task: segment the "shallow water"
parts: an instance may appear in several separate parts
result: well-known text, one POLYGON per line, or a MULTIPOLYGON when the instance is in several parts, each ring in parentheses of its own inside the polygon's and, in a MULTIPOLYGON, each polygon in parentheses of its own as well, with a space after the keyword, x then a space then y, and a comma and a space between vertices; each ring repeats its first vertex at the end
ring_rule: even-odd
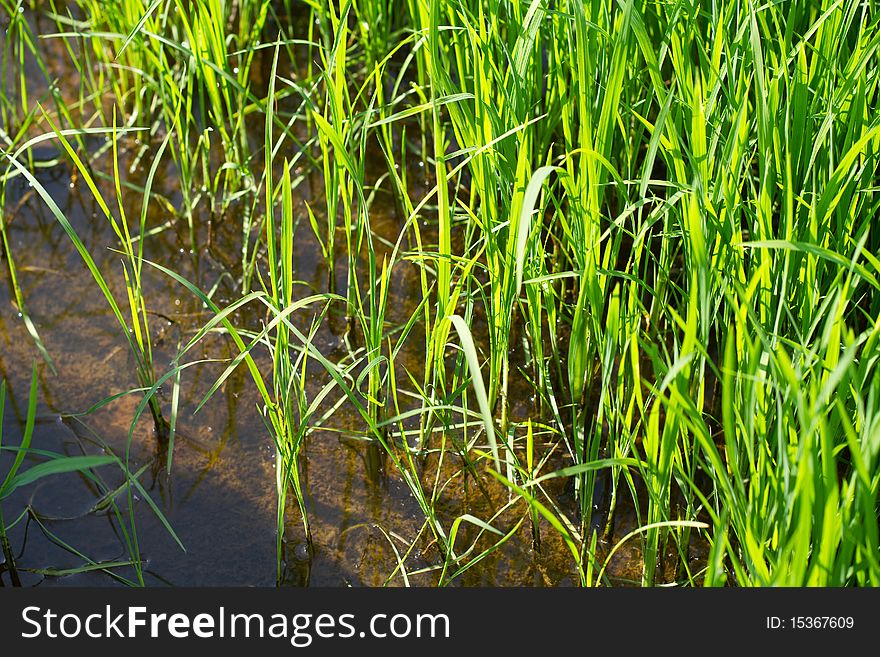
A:
MULTIPOLYGON (((143 499, 133 501, 137 535, 147 585, 276 585, 276 506, 274 445, 258 410, 258 395, 244 367, 235 372, 197 414, 192 414, 236 350, 230 338, 211 334, 184 360, 212 359, 184 370, 181 383, 180 410, 170 475, 165 470, 166 458, 145 415, 132 432, 129 469, 133 473, 146 466, 140 481, 186 547, 182 551, 143 499)), ((8 185, 4 214, 26 307, 57 368, 57 375, 39 361, 39 405, 33 447, 67 454, 98 453, 100 440, 124 455, 139 395, 127 395, 84 417, 74 417, 106 398, 136 387, 134 362, 109 307, 61 227, 34 191, 19 177, 8 185)), ((295 509, 288 509, 282 586, 368 586, 437 583, 442 557, 424 525, 424 515, 402 477, 378 451, 355 437, 364 424, 345 403, 304 444, 301 469, 313 540, 309 550, 295 509), (397 568, 402 560, 407 578, 397 568)), ((58 545, 59 540, 97 562, 128 560, 124 533, 115 516, 94 508, 103 491, 82 475, 64 473, 23 488, 2 503, 7 524, 29 508, 32 518, 20 522, 9 532, 24 585, 112 585, 118 582, 102 571, 60 576, 33 571, 80 567, 85 560, 58 545)), ((194 220, 200 252, 191 253, 189 236, 182 220, 145 240, 145 255, 208 290, 221 306, 237 297, 235 265, 241 251, 241 230, 234 205, 223 219, 204 209, 194 220)), ((453 581, 452 585, 576 585, 576 571, 562 539, 543 522, 541 552, 534 550, 528 520, 511 540, 453 581)), ((118 241, 85 185, 63 164, 37 170, 37 177, 76 229, 116 294, 124 293, 118 241)), ((31 364, 39 355, 18 314, 5 260, 0 268, 0 376, 8 382, 3 444, 17 444, 24 428, 31 364)), ((198 300, 169 277, 147 266, 143 275, 157 372, 163 373, 179 350, 211 316, 198 300)), ((484 480, 485 492, 458 473, 461 463, 447 452, 435 509, 446 527, 463 512, 487 519, 507 502, 506 492, 484 480)), ((296 236, 295 273, 303 293, 326 291, 328 276, 306 218, 304 201, 321 208, 323 183, 316 173, 297 186, 293 194, 301 222, 296 236)), ((405 261, 393 269, 389 323, 404 322, 422 297, 417 268, 405 261)), ((344 357, 345 320, 331 311, 314 338, 314 345, 331 360, 344 357)), ((378 198, 370 209, 374 233, 393 242, 403 224, 391 199, 378 198)), ((127 180, 143 186, 151 154, 132 138, 120 140, 121 168, 127 169, 142 155, 127 180)), ((640 578, 637 540, 620 551, 608 573, 619 582, 640 578)), ((406 381, 406 370, 418 374, 424 358, 416 331, 396 363, 398 381, 406 381)), ((528 386, 516 378, 511 393, 513 418, 534 415, 528 386)), ((158 170, 152 191, 175 202, 181 194, 170 165, 158 170)), ((574 519, 574 501, 563 479, 548 484, 560 507, 574 519)), ((634 509, 620 509, 613 534, 619 538, 638 525, 634 509)), ((140 214, 142 196, 126 190, 123 201, 130 223, 140 214)), ((262 321, 256 307, 237 312, 235 323, 257 329, 262 321)), ((423 484, 432 487, 438 460, 435 453, 423 457, 423 484)), ((523 518, 523 504, 492 521, 507 530, 523 518)), ((327 376, 310 363, 309 394, 318 392, 327 376)), ((122 483, 120 470, 108 466, 98 471, 111 489, 122 483)), ((158 227, 170 219, 152 202, 147 225, 158 227)), ((47 161, 60 155, 53 147, 40 147, 34 158, 47 161)), ((468 545, 477 533, 464 523, 457 545, 468 545)), ((302 330, 309 328, 313 313, 306 311, 292 318, 302 330)), ((336 261, 337 284, 344 286, 346 261, 343 255, 336 261)), ((63 58, 59 55, 51 64, 63 81, 63 58)), ((0 473, 10 466, 11 454, 0 454, 0 473)), ((99 170, 113 170, 107 154, 98 160, 99 170)), ((171 400, 171 385, 162 390, 166 414, 171 400)), ((551 463, 567 465, 559 446, 551 463)), ((261 140, 262 126, 253 126, 255 142, 261 140)), ((112 186, 104 184, 105 199, 113 199, 112 186)), ((133 578, 130 566, 113 571, 133 578)), ((76 80, 70 74, 68 94, 74 94, 76 80)), ((412 180, 425 171, 413 164, 412 180)), ((265 353, 257 356, 272 370, 265 353)), ((475 335, 486 331, 476 322, 475 335)), ((101 148, 102 138, 89 145, 101 148)))
MULTIPOLYGON (((237 371, 196 415, 191 414, 224 366, 212 363, 187 368, 182 378, 179 423, 170 477, 146 416, 135 428, 131 450, 131 471, 151 463, 142 480, 187 549, 182 552, 143 501, 135 503, 138 538, 152 583, 203 585, 275 584, 275 523, 274 446, 257 410, 258 397, 244 370, 237 371)), ((84 418, 65 418, 61 415, 83 412, 104 398, 136 387, 133 360, 106 303, 63 232, 40 199, 16 181, 9 190, 9 205, 16 207, 8 232, 28 310, 57 368, 57 376, 43 363, 38 364, 40 403, 33 447, 69 454, 96 451, 89 441, 92 431, 122 454, 139 397, 132 393, 84 418)), ((315 545, 314 554, 303 554, 301 530, 296 522, 288 528, 291 556, 285 583, 300 585, 378 585, 395 569, 396 559, 387 533, 411 542, 418 534, 424 517, 406 485, 393 468, 375 473, 376 455, 361 441, 346 437, 346 431, 362 429, 345 405, 328 422, 333 428, 313 433, 304 449, 303 474, 315 545)), ((124 559, 124 545, 112 516, 89 512, 101 494, 81 476, 72 474, 49 477, 4 501, 5 516, 12 519, 28 504, 52 533, 96 561, 124 559)), ((24 427, 31 362, 39 356, 18 315, 4 262, 4 283, 0 291, 0 376, 7 380, 8 398, 4 428, 5 444, 15 444, 24 427)), ((170 362, 179 346, 210 318, 199 302, 174 281, 146 267, 144 277, 157 370, 170 362)), ((108 223, 93 217, 94 201, 69 184, 69 170, 61 166, 41 172, 38 177, 83 237, 101 268, 121 291, 119 255, 106 248, 115 241, 108 223)), ((170 229, 148 240, 146 258, 157 260, 207 289, 222 271, 206 253, 193 258, 170 229)), ((54 545, 33 521, 25 532, 22 523, 11 531, 13 545, 24 545, 19 568, 71 568, 83 561, 54 545)), ((533 562, 529 547, 514 542, 461 583, 523 583, 529 569, 541 572, 545 566, 533 562)), ((198 357, 229 359, 231 341, 217 335, 200 345, 198 357)), ((112 583, 108 576, 94 573, 42 579, 46 585, 112 583)), ((437 505, 454 517, 465 508, 463 493, 455 484, 446 490, 437 505)), ((302 275, 325 279, 312 253, 300 253, 302 275)), ((315 345, 330 355, 341 336, 332 334, 329 321, 315 345)), ((412 570, 436 564, 440 554, 430 548, 407 564, 412 570)), ((234 246, 215 242, 214 248, 235 253, 234 246)), ((415 298, 415 290, 399 290, 402 298, 415 298)), ((413 283, 411 277, 401 276, 398 288, 413 283)), ((25 575, 29 584, 42 581, 39 575, 25 575)), ((170 386, 165 385, 165 407, 170 403, 170 386)), ((404 543, 393 538, 399 551, 407 550, 404 543)), ((431 574, 413 579, 429 584, 431 574)), ((563 580, 554 572, 547 583, 563 580)))

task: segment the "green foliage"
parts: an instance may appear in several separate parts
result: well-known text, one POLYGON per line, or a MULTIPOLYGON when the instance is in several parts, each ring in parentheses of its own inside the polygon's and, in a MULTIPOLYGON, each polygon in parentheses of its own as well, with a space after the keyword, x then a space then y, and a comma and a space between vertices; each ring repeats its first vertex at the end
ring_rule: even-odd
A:
MULTIPOLYGON (((155 418, 157 381, 180 374, 182 359, 211 330, 230 334, 239 351, 208 396, 243 362, 255 384, 277 451, 279 579, 288 494, 294 495, 306 535, 311 536, 300 464, 307 438, 333 418, 327 408, 347 404, 363 422, 360 438, 387 456, 426 516, 427 527, 443 555, 437 581, 443 585, 464 573, 521 531, 557 533, 583 585, 612 583, 608 564, 624 543, 639 543, 642 585, 880 585, 877 494, 880 485, 880 235, 877 230, 880 17, 873 2, 791 0, 769 4, 646 0, 351 0, 283 5, 266 0, 146 2, 145 0, 79 1, 82 19, 54 14, 59 39, 80 52, 80 101, 76 108, 57 102, 54 114, 34 111, 20 62, 39 56, 27 23, 15 19, 8 27, 1 71, 16 91, 0 99, 3 151, 11 165, 2 183, 24 175, 61 222, 120 322, 137 363, 138 386, 155 418), (200 249, 194 214, 207 199, 218 215, 243 199, 240 270, 235 273, 241 297, 221 309, 210 296, 161 263, 150 263, 194 293, 215 315, 180 352, 165 377, 154 371, 140 274, 143 260, 124 215, 117 216, 101 198, 86 154, 85 137, 125 129, 162 140, 151 166, 150 182, 166 147, 182 186, 175 221, 185 222, 192 250, 200 249), (49 137, 26 136, 46 125, 98 200, 124 251, 128 305, 118 304, 84 245, 34 173, 33 147, 49 137), (472 479, 504 494, 488 519, 469 512, 446 518, 436 506, 444 487, 472 479), (306 220, 328 274, 325 288, 314 290, 296 278, 300 220, 306 220), (345 317, 339 354, 332 358, 315 347, 315 337, 335 313, 345 317), (579 513, 567 514, 543 483, 555 478, 573 478, 579 513), (620 507, 634 508, 639 526, 602 553, 620 507), (421 299, 399 305, 394 281, 405 269, 416 268, 421 299), (392 238, 376 226, 379 199, 397 206, 392 238), (257 304, 265 315, 261 327, 235 325, 236 309, 257 304), (534 440, 538 429, 566 460, 550 462, 534 440), (308 395, 308 363, 322 372, 317 394, 308 395), (310 175, 319 190, 300 199, 298 184, 310 175), (108 98, 126 126, 116 130, 103 101, 108 98), (696 544, 710 555, 696 566, 690 556, 696 544), (514 391, 528 390, 533 400, 516 400, 514 391)), ((51 360, 26 312, 3 222, 4 249, 22 319, 46 360, 51 360)), ((118 165, 112 176, 118 198, 124 193, 118 165)), ((138 234, 146 232, 147 185, 138 234)), ((405 583, 407 559, 394 550, 405 583)))

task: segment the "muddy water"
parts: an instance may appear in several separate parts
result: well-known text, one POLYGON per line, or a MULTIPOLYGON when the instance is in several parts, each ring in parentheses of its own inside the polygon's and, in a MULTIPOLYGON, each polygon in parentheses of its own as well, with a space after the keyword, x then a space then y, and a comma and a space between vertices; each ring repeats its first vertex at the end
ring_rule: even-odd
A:
MULTIPOLYGON (((24 513, 10 533, 24 585, 113 585, 119 582, 104 571, 59 575, 56 571, 81 567, 85 557, 98 563, 130 560, 126 534, 134 522, 147 585, 276 585, 276 506, 274 446, 258 409, 259 399, 245 368, 236 371, 197 413, 193 412, 237 350, 227 336, 210 334, 184 360, 213 360, 186 368, 181 378, 178 434, 168 474, 167 459, 146 419, 131 427, 139 395, 126 395, 85 416, 79 415, 108 397, 137 387, 133 358, 107 304, 60 225, 20 176, 7 186, 4 216, 27 309, 53 360, 56 373, 41 360, 18 314, 6 261, 0 261, 0 376, 8 382, 3 444, 16 445, 24 429, 31 364, 37 359, 40 397, 33 447, 70 455, 99 453, 104 444, 119 455, 130 449, 129 471, 144 469, 140 482, 186 548, 180 548, 141 494, 133 502, 133 519, 122 495, 118 500, 121 517, 95 507, 105 494, 123 483, 122 471, 110 465, 99 470, 101 483, 77 474, 56 475, 21 489, 2 503, 7 524, 24 513)), ((306 440, 301 468, 313 542, 309 550, 295 509, 288 509, 282 586, 435 585, 443 558, 425 526, 424 515, 402 477, 377 449, 356 438, 364 423, 344 403, 306 440)), ((194 218, 199 250, 192 253, 186 223, 168 216, 157 203, 149 204, 148 225, 170 227, 145 239, 145 255, 214 294, 220 306, 236 298, 236 263, 241 251, 241 224, 234 207, 222 218, 203 208, 194 218)), ((571 557, 558 535, 542 523, 540 552, 534 550, 530 525, 526 520, 509 541, 451 582, 455 585, 571 586, 578 581, 571 557)), ((117 239, 86 186, 63 163, 38 169, 36 175, 80 235, 117 296, 125 293, 117 239)), ((180 349, 211 316, 196 298, 164 274, 146 266, 143 275, 157 374, 165 373, 180 349)), ((435 510, 446 528, 464 512, 488 520, 509 501, 502 488, 461 475, 462 462, 451 451, 438 463, 439 437, 420 461, 423 485, 436 498, 435 510)), ((323 180, 309 174, 293 193, 301 223, 296 235, 295 274, 302 295, 326 291, 328 275, 306 219, 305 200, 321 208, 323 180)), ((417 268, 405 261, 393 269, 388 322, 404 322, 422 297, 417 268)), ((333 361, 344 357, 345 318, 333 310, 315 335, 314 346, 333 361)), ((143 186, 152 153, 134 139, 120 139, 121 166, 132 184, 143 186)), ((391 198, 379 196, 370 210, 375 233, 393 242, 403 224, 391 198)), ((407 370, 419 380, 423 359, 418 328, 396 362, 397 381, 407 381, 407 370)), ((635 543, 621 551, 608 573, 618 581, 637 580, 640 557, 635 543)), ((179 184, 170 165, 158 168, 153 192, 179 203, 179 184)), ((511 395, 514 419, 533 414, 528 387, 514 379, 511 395)), ((565 480, 553 480, 547 486, 562 510, 574 516, 574 503, 565 480)), ((505 532, 525 518, 522 503, 491 520, 505 532)), ((245 308, 234 316, 236 324, 258 330, 263 319, 257 308, 245 308)), ((638 526, 634 510, 621 509, 614 531, 618 538, 638 526)), ((123 201, 129 221, 139 216, 143 196, 126 190, 123 201)), ((326 383, 326 374, 310 364, 309 394, 313 395, 326 383)), ((476 538, 475 528, 463 523, 457 546, 467 546, 476 538)), ((63 79, 63 57, 55 42, 51 69, 63 79)), ((34 153, 38 160, 60 159, 58 150, 48 145, 34 153)), ((547 444, 540 449, 556 451, 551 463, 566 465, 560 445, 547 444)), ((309 310, 292 319, 305 332, 313 319, 309 310)), ((336 262, 336 279, 345 285, 345 256, 336 262)), ((106 153, 95 164, 97 170, 113 171, 106 153)), ((135 574, 129 565, 111 571, 130 580, 135 574)), ((160 393, 167 413, 172 395, 168 384, 160 393)), ((0 473, 10 467, 12 455, 0 453, 0 473)), ((425 175, 414 161, 410 179, 425 175)), ((257 354, 267 372, 272 370, 266 354, 257 354)), ((112 186, 103 184, 104 198, 113 199, 112 186)), ((104 139, 94 139, 89 148, 104 148, 104 139)), ((259 144, 262 126, 256 125, 253 139, 259 144)), ((65 92, 75 97, 75 79, 65 92)), ((492 544, 481 538, 477 552, 492 544)), ((475 334, 486 333, 476 322, 475 334)))
MULTIPOLYGON (((149 466, 140 479, 187 549, 183 553, 143 500, 134 502, 139 548, 147 564, 147 582, 198 585, 273 585, 276 581, 274 447, 257 409, 258 398, 245 370, 237 371, 197 414, 192 413, 225 365, 220 362, 189 367, 183 374, 177 437, 169 476, 150 422, 139 421, 132 436, 130 471, 149 466)), ((60 226, 37 195, 19 179, 7 189, 9 235, 27 308, 58 372, 38 361, 40 403, 33 447, 66 454, 96 453, 98 439, 123 455, 139 396, 131 393, 85 417, 73 417, 112 395, 135 388, 134 363, 107 304, 60 226)), ((364 429, 345 405, 307 441, 302 466, 314 541, 313 553, 306 552, 298 523, 290 522, 285 583, 293 585, 382 585, 395 569, 397 558, 422 531, 423 515, 402 478, 391 468, 376 468, 377 454, 347 433, 364 429)), ((3 501, 7 523, 27 507, 36 518, 18 524, 11 532, 12 544, 21 548, 18 565, 27 584, 112 584, 103 572, 49 578, 26 570, 76 568, 84 561, 56 544, 47 532, 96 561, 119 561, 127 558, 122 531, 112 513, 90 511, 103 491, 79 474, 49 477, 3 501)), ((24 427, 31 363, 39 356, 18 314, 4 261, 0 303, 0 375, 7 381, 8 399, 4 423, 5 444, 15 444, 24 427)), ((179 349, 210 317, 200 302, 169 278, 146 267, 144 277, 157 370, 163 373, 179 349)), ((116 239, 108 223, 95 214, 97 208, 88 191, 73 184, 66 165, 40 171, 38 178, 82 237, 117 294, 123 291, 119 255, 110 250, 116 239)), ((460 580, 462 584, 557 583, 565 580, 533 559, 526 531, 521 538, 460 580)), ((167 230, 147 240, 145 258, 158 261, 208 290, 225 271, 208 250, 191 256, 174 230, 167 230)), ((454 481, 439 495, 438 508, 451 519, 463 511, 492 513, 466 501, 461 483, 454 481)), ((314 247, 303 230, 299 277, 320 288, 326 276, 309 247, 314 247)), ((194 358, 228 359, 235 355, 230 340, 216 335, 201 344, 194 358)), ((407 560, 407 570, 430 569, 438 564, 441 555, 423 539, 407 560)), ((341 340, 330 321, 317 337, 315 345, 332 357, 341 340)), ((396 293, 402 298, 418 298, 417 290, 401 288, 419 283, 410 276, 398 276, 396 293)), ((212 249, 236 254, 238 245, 222 243, 227 231, 216 230, 212 249)), ((101 471, 110 489, 121 483, 121 474, 110 467, 101 471)), ((412 574, 411 583, 432 584, 438 573, 412 574)), ((218 298, 234 294, 221 282, 218 298)), ((170 385, 163 394, 166 410, 170 402, 170 385)), ((7 469, 13 458, 5 453, 2 468, 7 469)), ((131 578, 130 568, 116 571, 131 578)), ((399 574, 390 583, 403 583, 399 574)))
MULTIPOLYGON (((272 585, 276 584, 274 446, 257 410, 258 398, 245 369, 236 372, 197 414, 192 414, 226 363, 207 363, 187 368, 182 377, 178 432, 169 476, 150 421, 138 422, 132 436, 130 471, 149 466, 140 479, 185 546, 182 552, 144 500, 135 501, 135 521, 148 584, 203 585, 272 585)), ((9 235, 28 311, 54 362, 57 374, 38 359, 40 405, 33 447, 66 454, 97 453, 99 440, 123 455, 139 396, 131 393, 85 417, 73 417, 114 394, 135 388, 134 362, 109 307, 60 226, 34 191, 19 178, 7 188, 9 235)), ((405 562, 411 584, 434 584, 441 555, 428 539, 421 510, 400 475, 371 448, 351 435, 365 428, 345 404, 305 444, 302 469, 315 548, 308 552, 295 514, 290 514, 284 585, 383 585, 412 541, 415 545, 405 562)), ((11 530, 12 544, 22 548, 18 563, 27 584, 57 585, 112 584, 114 580, 102 572, 55 577, 27 570, 76 568, 84 561, 58 545, 48 532, 96 562, 128 559, 121 527, 111 513, 90 511, 105 492, 79 474, 49 477, 3 501, 7 523, 27 507, 35 517, 11 530)), ((157 372, 165 372, 178 350, 211 317, 198 300, 171 279, 146 266, 144 280, 157 372)), ((31 364, 39 356, 18 314, 4 261, 0 294, 0 374, 8 383, 8 400, 4 422, 5 444, 15 444, 24 427, 31 364)), ((103 220, 87 188, 71 181, 70 168, 60 164, 36 176, 80 234, 116 294, 124 292, 119 255, 109 249, 117 242, 109 223, 103 220)), ((542 558, 532 553, 529 532, 524 528, 519 536, 455 582, 462 584, 556 584, 576 581, 563 551, 551 550, 542 558)), ((191 255, 186 247, 189 238, 170 229, 146 239, 144 257, 161 263, 208 290, 220 280, 217 301, 235 295, 222 276, 226 267, 213 253, 236 254, 240 245, 226 241, 237 231, 216 227, 211 248, 191 255)), ((471 481, 468 491, 452 465, 443 470, 450 481, 437 496, 437 511, 448 523, 465 511, 486 518, 506 500, 485 501, 471 481)), ((300 230, 297 277, 316 289, 326 287, 326 271, 318 263, 317 246, 306 230, 300 230)), ((331 358, 342 358, 343 319, 330 317, 316 337, 314 345, 331 358)), ((201 343, 190 359, 228 360, 236 354, 230 339, 217 335, 201 343)), ((418 277, 402 272, 394 277, 394 294, 402 300, 419 299, 418 277)), ((107 490, 122 483, 121 472, 103 469, 107 490)), ((423 466, 429 482, 438 463, 429 456, 423 466)), ((236 320, 258 326, 259 319, 244 312, 236 320)), ((418 353, 400 361, 416 372, 418 353)), ((314 372, 313 393, 324 383, 319 371, 314 372)), ((156 193, 174 182, 157 177, 156 193)), ((137 211, 140 198, 134 194, 127 215, 137 211)), ((167 414, 171 390, 166 384, 163 399, 167 414)), ((158 225, 164 218, 151 211, 150 222, 158 225)), ((132 578, 130 567, 114 571, 132 578)), ((306 329, 310 316, 296 319, 306 329)), ((399 573, 387 583, 404 583, 399 573)), ((512 526, 520 516, 503 517, 512 526)), ((4 471, 13 458, 3 455, 4 471)), ((466 546, 467 531, 458 539, 466 546)))

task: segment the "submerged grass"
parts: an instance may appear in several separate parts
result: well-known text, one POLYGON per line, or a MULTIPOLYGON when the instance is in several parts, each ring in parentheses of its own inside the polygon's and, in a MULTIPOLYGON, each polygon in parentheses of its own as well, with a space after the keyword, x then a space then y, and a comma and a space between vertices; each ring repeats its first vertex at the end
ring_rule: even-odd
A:
MULTIPOLYGON (((77 102, 52 91, 54 111, 36 112, 24 60, 41 61, 39 38, 6 0, 0 139, 10 165, 2 185, 24 175, 66 228, 65 219, 36 177, 35 145, 56 139, 111 221, 124 254, 129 322, 96 269, 92 271, 136 355, 137 381, 158 424, 157 382, 179 374, 185 356, 208 332, 226 332, 240 350, 211 389, 210 396, 240 363, 248 367, 276 447, 278 579, 283 581, 284 539, 293 495, 307 541, 313 543, 301 460, 317 428, 333 426, 333 410, 344 404, 356 411, 365 448, 383 453, 424 514, 424 525, 401 553, 389 533, 402 582, 419 573, 447 585, 517 536, 539 551, 555 533, 581 585, 614 585, 614 555, 638 543, 640 585, 880 585, 878 510, 880 439, 880 235, 877 231, 880 15, 874 0, 770 3, 537 0, 351 0, 341 3, 79 1, 49 16, 79 72, 77 102), (151 231, 182 224, 193 252, 204 248, 199 207, 219 223, 241 205, 240 298, 224 307, 162 262, 150 263, 192 291, 214 315, 161 375, 153 369, 141 275, 144 243, 151 231), (126 195, 114 137, 141 125, 151 180, 166 149, 181 187, 166 225, 147 227, 148 183, 137 234, 101 200, 95 179, 106 176, 126 195), (304 239, 317 241, 327 276, 320 290, 298 280, 296 251, 304 239), (492 508, 487 515, 441 508, 440 495, 473 481, 492 508), (97 173, 87 138, 113 135, 113 173, 97 173), (394 203, 398 214, 393 237, 375 228, 378 204, 394 203), (324 353, 314 341, 341 314, 340 348, 324 353), (415 269, 421 298, 401 300, 395 277, 415 269), (418 541, 438 546, 440 561, 411 570, 418 541), (546 483, 569 480, 577 509, 568 509, 546 483), (238 308, 260 306, 263 325, 236 325, 238 308), (311 174, 321 190, 300 193, 300 183, 311 174), (617 526, 627 508, 636 526, 617 526)), ((39 351, 50 358, 25 310, 4 216, 0 226, 16 303, 39 351)), ((88 249, 70 235, 88 265, 88 249)))

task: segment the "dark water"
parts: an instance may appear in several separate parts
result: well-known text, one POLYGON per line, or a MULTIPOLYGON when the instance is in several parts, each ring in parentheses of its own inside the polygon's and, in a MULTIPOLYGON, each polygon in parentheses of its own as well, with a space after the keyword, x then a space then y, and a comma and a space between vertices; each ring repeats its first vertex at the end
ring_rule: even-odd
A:
MULTIPOLYGON (((274 444, 258 411, 259 398, 245 368, 235 372, 197 414, 192 413, 236 351, 230 338, 210 334, 186 358, 215 360, 187 368, 181 378, 178 430, 170 475, 147 415, 135 426, 130 447, 130 472, 147 466, 140 480, 185 546, 182 551, 143 498, 132 501, 137 537, 147 585, 276 585, 276 505, 274 444)), ((73 417, 108 397, 137 387, 134 361, 107 304, 64 231, 34 191, 19 177, 8 184, 4 216, 27 309, 57 368, 57 375, 42 361, 19 316, 5 259, 0 262, 0 372, 8 387, 3 444, 17 445, 24 427, 31 365, 38 360, 39 404, 33 447, 72 455, 97 453, 103 440, 116 454, 124 454, 139 395, 126 395, 85 417, 73 417)), ((289 509, 282 586, 435 585, 443 558, 431 538, 422 512, 400 473, 375 450, 352 436, 365 430, 362 422, 344 403, 306 440, 301 467, 314 544, 307 549, 297 513, 289 509)), ((29 514, 9 534, 24 585, 112 585, 118 582, 103 571, 60 576, 31 571, 82 567, 84 559, 59 545, 60 541, 98 563, 130 559, 123 529, 131 531, 124 495, 118 498, 124 526, 114 514, 93 509, 105 491, 123 483, 120 471, 111 466, 100 469, 105 489, 80 474, 58 474, 21 489, 2 503, 7 525, 27 509, 29 514)), ((149 205, 148 226, 171 225, 145 240, 145 255, 210 291, 220 306, 236 298, 236 263, 241 251, 241 229, 234 205, 226 217, 212 216, 205 207, 194 219, 200 251, 192 253, 186 223, 168 216, 157 202, 149 205)), ((533 550, 531 525, 526 520, 511 540, 453 581, 453 585, 558 586, 578 583, 573 561, 560 537, 543 522, 541 552, 533 550)), ((119 243, 88 189, 64 163, 38 170, 36 174, 85 243, 118 298, 124 298, 121 255, 111 250, 119 243)), ((178 351, 211 316, 198 300, 169 277, 147 266, 142 274, 157 372, 162 375, 178 351)), ((463 512, 488 520, 509 501, 504 489, 482 480, 483 489, 460 475, 461 460, 447 452, 438 479, 436 510, 446 528, 463 512)), ((316 174, 293 191, 302 222, 296 236, 295 272, 303 294, 326 290, 328 277, 306 218, 304 200, 320 208, 323 182, 316 174)), ((393 271, 389 322, 404 322, 422 296, 416 267, 404 262, 393 271)), ((152 153, 132 138, 120 140, 121 165, 131 183, 143 186, 152 153)), ((331 360, 343 357, 344 320, 337 311, 326 318, 313 344, 331 360)), ((402 224, 392 200, 377 199, 370 211, 374 232, 394 242, 402 224)), ((621 550, 608 573, 620 581, 640 578, 638 541, 621 550)), ((423 358, 417 332, 398 360, 398 381, 406 381, 406 369, 418 378, 423 358)), ((153 191, 177 203, 181 193, 171 165, 158 169, 153 191)), ((533 415, 528 387, 513 381, 513 418, 533 415)), ((553 480, 547 488, 567 513, 575 507, 564 480, 553 480)), ((491 522, 505 531, 524 518, 525 508, 521 502, 491 522)), ((436 452, 421 460, 423 485, 432 490, 438 466, 436 452)), ((614 531, 617 539, 638 525, 635 513, 622 508, 614 531)), ((141 211, 142 195, 126 191, 123 202, 131 225, 141 211)), ((261 318, 256 307, 235 314, 235 323, 258 329, 261 318)), ((475 538, 475 529, 464 523, 457 544, 459 552, 475 538)), ((65 61, 55 42, 51 68, 63 79, 65 61)), ((314 395, 327 377, 312 367, 308 390, 314 395)), ((38 161, 58 158, 58 150, 48 145, 34 152, 38 161)), ((293 318, 304 331, 312 323, 311 310, 293 318)), ((105 154, 95 168, 111 172, 113 163, 105 154)), ((162 401, 167 413, 171 398, 171 385, 164 386, 162 401)), ((13 456, 0 454, 0 472, 7 471, 13 456)), ((344 281, 344 256, 337 263, 337 280, 344 281)), ((257 354, 265 372, 272 370, 266 354, 257 354)), ((114 199, 111 185, 103 184, 105 199, 114 199)), ((130 566, 113 571, 132 579, 130 566)), ((67 93, 74 95, 77 81, 69 79, 67 93)), ((411 180, 425 174, 414 164, 411 180)), ((262 126, 255 126, 255 141, 261 139, 262 126)), ((97 149, 104 145, 102 138, 89 143, 97 149)), ((557 445, 558 466, 566 464, 557 445)), ((480 550, 492 544, 481 538, 480 550)))
MULTIPOLYGON (((147 564, 147 582, 198 585, 272 585, 276 582, 274 445, 257 410, 258 397, 246 370, 237 371, 196 415, 193 411, 226 364, 210 363, 186 368, 182 377, 178 432, 170 477, 147 415, 134 429, 130 471, 149 465, 141 480, 187 548, 183 553, 143 500, 134 503, 139 546, 147 564)), ((130 394, 85 417, 71 418, 110 396, 136 387, 134 363, 114 317, 70 241, 43 203, 23 182, 16 181, 8 188, 9 235, 28 311, 57 368, 57 374, 38 361, 40 403, 33 447, 67 454, 96 453, 95 435, 122 455, 139 396, 130 394)), ((345 405, 307 440, 302 468, 315 547, 312 555, 303 550, 301 530, 294 517, 287 532, 290 543, 285 583, 300 585, 382 585, 398 564, 393 547, 402 555, 423 529, 424 516, 401 476, 388 463, 379 473, 374 464, 381 461, 366 444, 346 435, 364 428, 345 405)), ((28 505, 51 533, 97 562, 127 559, 118 524, 111 514, 91 512, 102 492, 79 474, 49 476, 3 501, 7 523, 28 505)), ((4 261, 0 291, 0 375, 7 381, 8 393, 3 443, 16 445, 24 427, 31 363, 39 356, 18 314, 4 261)), ((211 317, 198 300, 169 277, 145 267, 144 280, 157 371, 170 364, 178 349, 211 317)), ((76 228, 117 294, 124 292, 119 254, 108 249, 116 241, 109 223, 94 215, 97 208, 87 189, 71 187, 68 167, 41 170, 38 178, 76 228)), ((461 584, 556 584, 571 580, 572 572, 532 555, 527 529, 514 541, 461 578, 461 584)), ((180 237, 170 229, 148 239, 145 254, 209 290, 224 271, 208 250, 191 256, 180 237)), ((11 530, 12 544, 22 549, 18 568, 74 568, 84 561, 54 544, 33 520, 11 530)), ((485 518, 493 511, 474 486, 466 493, 459 477, 445 487, 436 504, 442 516, 454 517, 466 511, 485 518)), ((317 264, 315 245, 302 230, 299 276, 320 288, 327 275, 317 264)), ((113 584, 103 572, 50 578, 24 572, 27 584, 113 584)), ((236 355, 231 340, 218 334, 201 342, 192 358, 228 359, 236 355)), ((408 571, 430 568, 440 563, 440 553, 428 540, 418 540, 406 563, 408 571)), ((327 321, 315 344, 331 357, 341 341, 332 326, 344 330, 344 322, 327 321)), ((395 292, 401 299, 418 299, 417 278, 399 275, 395 292)), ((222 243, 227 230, 215 230, 213 249, 235 255, 239 245, 222 243)), ((438 573, 412 574, 411 583, 432 584, 438 573)), ((436 460, 428 457, 425 480, 431 482, 436 460)), ((106 467, 108 480, 118 485, 122 476, 106 467)), ((170 404, 170 385, 164 386, 164 408, 170 404)), ((221 282, 218 297, 234 294, 221 282)), ((3 455, 4 471, 13 458, 3 455)), ((240 321, 255 321, 242 312, 240 321)), ((138 209, 134 198, 129 213, 138 209)))

